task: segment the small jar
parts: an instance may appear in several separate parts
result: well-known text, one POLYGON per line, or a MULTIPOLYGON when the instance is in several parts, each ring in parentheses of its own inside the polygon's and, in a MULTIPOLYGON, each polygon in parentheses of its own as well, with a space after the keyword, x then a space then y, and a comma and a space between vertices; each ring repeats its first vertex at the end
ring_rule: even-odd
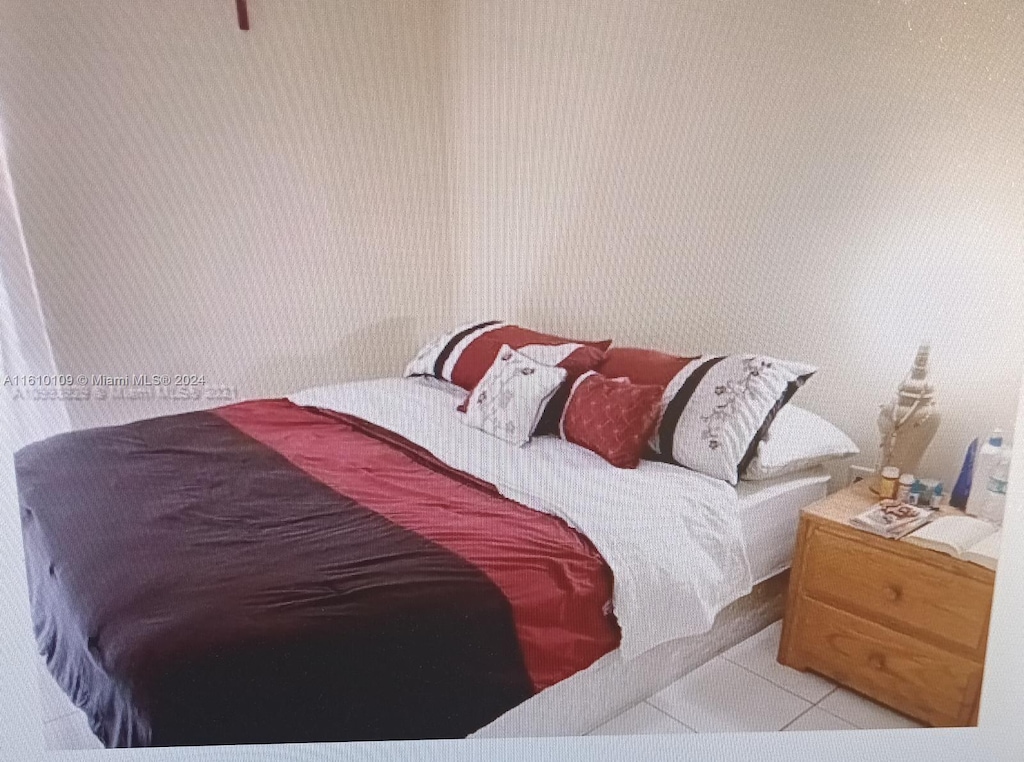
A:
POLYGON ((878 493, 881 499, 894 499, 897 489, 900 473, 898 468, 894 466, 888 466, 881 470, 878 488, 878 493))
POLYGON ((899 478, 895 499, 902 503, 906 503, 910 497, 911 490, 916 480, 913 474, 902 474, 899 478))

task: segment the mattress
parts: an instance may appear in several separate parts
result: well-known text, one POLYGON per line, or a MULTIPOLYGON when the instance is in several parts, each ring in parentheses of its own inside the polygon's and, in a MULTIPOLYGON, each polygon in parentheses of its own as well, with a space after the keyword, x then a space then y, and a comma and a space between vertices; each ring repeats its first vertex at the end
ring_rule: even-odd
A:
POLYGON ((823 469, 817 468, 786 475, 772 480, 753 482, 741 481, 737 488, 740 522, 754 583, 768 579, 791 565, 800 509, 824 497, 830 476, 823 469))

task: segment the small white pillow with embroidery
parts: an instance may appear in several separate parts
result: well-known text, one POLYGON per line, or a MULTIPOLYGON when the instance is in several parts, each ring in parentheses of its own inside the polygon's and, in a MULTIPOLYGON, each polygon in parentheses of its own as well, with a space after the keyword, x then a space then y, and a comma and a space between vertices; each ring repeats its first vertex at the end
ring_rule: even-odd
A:
POLYGON ((467 398, 464 423, 521 447, 528 442, 539 421, 547 403, 563 383, 568 372, 564 369, 539 363, 503 344, 492 364, 467 398))

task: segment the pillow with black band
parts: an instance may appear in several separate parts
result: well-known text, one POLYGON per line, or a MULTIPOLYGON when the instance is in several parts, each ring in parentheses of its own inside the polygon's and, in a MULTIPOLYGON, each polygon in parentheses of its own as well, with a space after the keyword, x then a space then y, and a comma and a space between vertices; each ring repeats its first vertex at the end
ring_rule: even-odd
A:
POLYGON ((416 356, 405 369, 404 376, 428 376, 455 384, 467 390, 473 389, 491 366, 501 347, 505 345, 517 351, 526 351, 534 359, 545 364, 567 368, 574 376, 593 368, 602 361, 611 340, 593 341, 582 341, 544 333, 501 321, 492 320, 463 325, 434 339, 420 349, 416 356))
POLYGON ((768 430, 775 416, 817 369, 810 365, 756 355, 718 355, 700 357, 687 365, 669 383, 662 398, 663 413, 650 444, 658 459, 677 464, 735 484, 757 453, 757 445, 768 430))

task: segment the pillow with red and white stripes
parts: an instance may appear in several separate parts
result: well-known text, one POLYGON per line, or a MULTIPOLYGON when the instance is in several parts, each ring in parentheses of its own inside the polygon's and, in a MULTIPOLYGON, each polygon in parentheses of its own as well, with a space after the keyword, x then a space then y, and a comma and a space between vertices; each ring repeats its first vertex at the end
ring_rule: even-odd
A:
POLYGON ((433 340, 423 347, 405 369, 405 376, 429 376, 453 383, 467 390, 473 389, 491 366, 502 346, 523 352, 536 362, 567 369, 570 384, 576 376, 595 367, 603 360, 605 351, 611 344, 610 340, 587 342, 550 335, 500 321, 485 321, 462 326, 433 340))
POLYGON ((758 443, 763 439, 777 413, 818 369, 810 365, 755 355, 706 355, 687 363, 669 382, 662 397, 663 413, 649 445, 661 460, 677 464, 726 481, 734 485, 756 455, 758 443))

